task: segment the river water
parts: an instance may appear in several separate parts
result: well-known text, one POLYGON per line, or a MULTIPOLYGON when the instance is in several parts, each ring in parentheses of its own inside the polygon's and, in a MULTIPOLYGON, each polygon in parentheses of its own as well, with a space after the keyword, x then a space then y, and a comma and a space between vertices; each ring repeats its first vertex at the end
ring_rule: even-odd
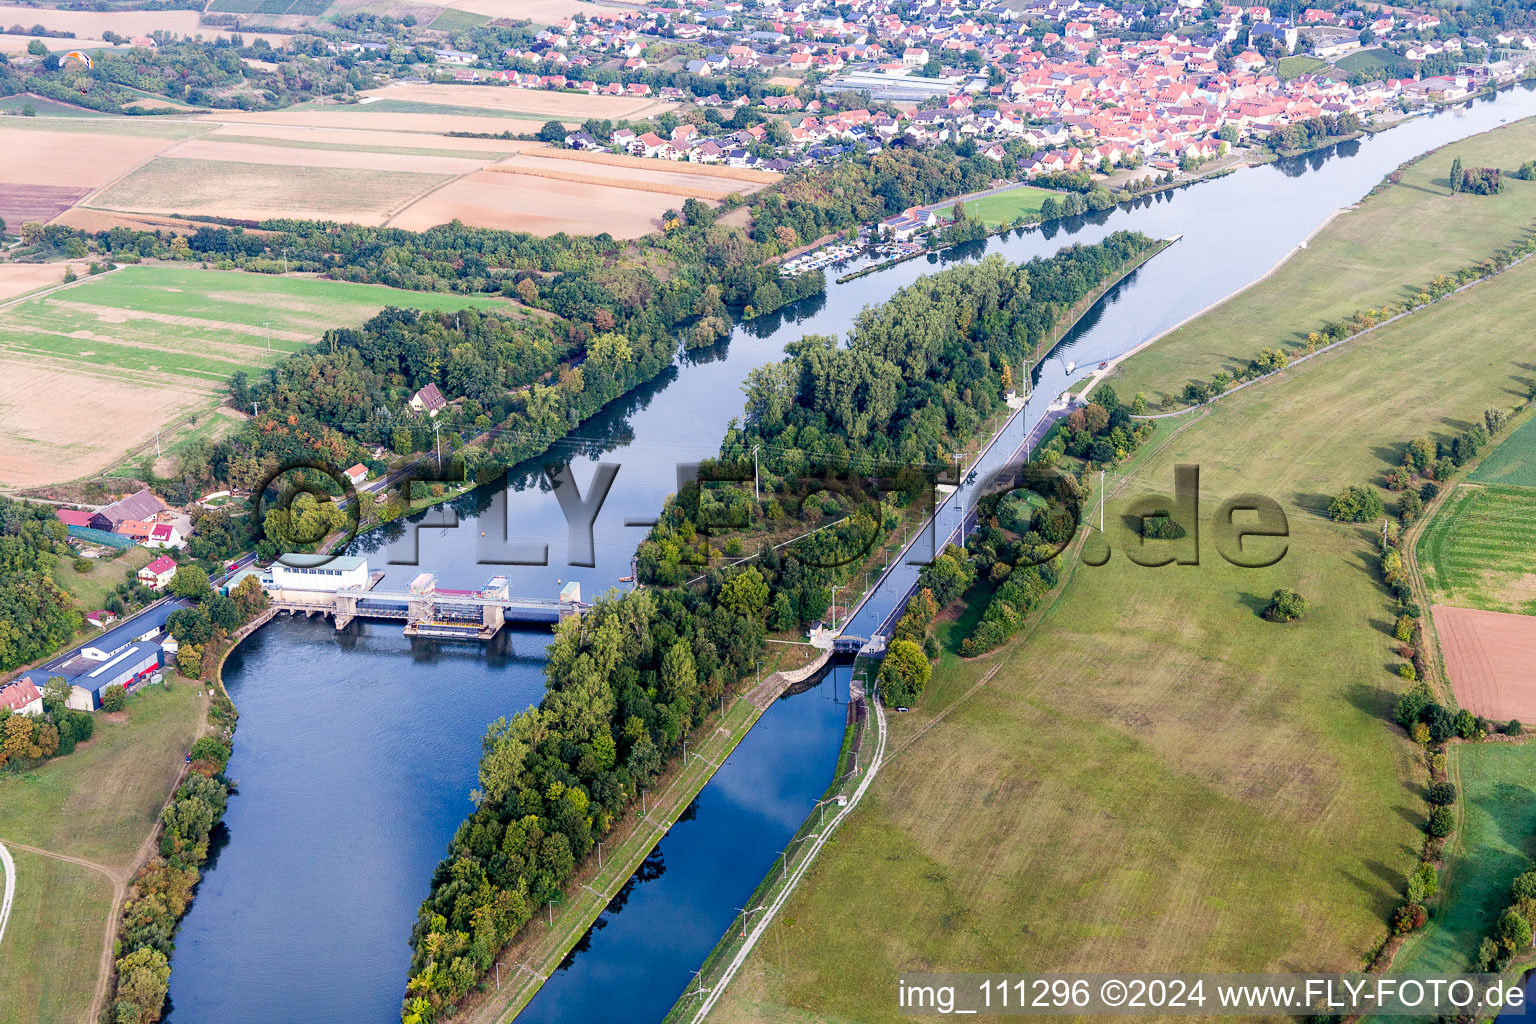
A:
MULTIPOLYGON (((170 988, 173 1024, 387 1023, 396 1020, 409 960, 408 935, 434 866, 466 812, 484 726, 540 699, 543 633, 508 631, 489 646, 407 641, 394 624, 355 624, 338 635, 324 620, 276 620, 251 637, 230 658, 223 675, 242 716, 229 774, 241 783, 226 815, 226 831, 178 937, 170 988)), ((883 270, 737 328, 726 342, 687 356, 661 378, 611 406, 553 453, 549 461, 568 461, 584 497, 600 461, 620 467, 590 533, 572 537, 548 483, 525 466, 505 490, 486 487, 371 542, 370 563, 397 590, 418 570, 434 571, 444 587, 476 587, 492 574, 510 575, 517 593, 548 598, 573 579, 590 599, 629 574, 632 553, 678 479, 678 467, 713 455, 728 421, 742 413, 741 382, 752 368, 780 358, 785 344, 807 334, 842 334, 860 309, 946 264, 995 252, 1020 261, 1123 229, 1184 238, 1120 284, 1065 339, 1070 358, 1085 367, 1121 354, 1262 276, 1336 210, 1360 199, 1393 168, 1420 152, 1536 113, 1536 93, 1520 88, 1356 141, 1038 230, 1004 235, 883 270), (548 564, 507 564, 509 543, 548 547, 548 564)), ((593 932, 522 1014, 527 1021, 658 1021, 829 782, 841 730, 846 679, 836 669, 820 687, 771 708, 593 932)), ((980 478, 1004 460, 1068 381, 1062 361, 1042 365, 1036 398, 982 461, 980 478)), ((894 571, 851 626, 866 635, 910 588, 916 565, 894 571)), ((938 535, 954 532, 960 516, 951 502, 939 515, 938 535)))

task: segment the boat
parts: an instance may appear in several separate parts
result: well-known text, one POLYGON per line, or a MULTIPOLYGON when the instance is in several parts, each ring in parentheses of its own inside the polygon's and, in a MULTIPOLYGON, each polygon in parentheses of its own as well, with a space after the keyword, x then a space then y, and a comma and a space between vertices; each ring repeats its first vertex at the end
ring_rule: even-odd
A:
POLYGON ((624 576, 620 578, 618 582, 628 584, 634 581, 634 576, 624 576))
POLYGON ((1069 362, 1066 366, 1066 373, 1069 374, 1073 373, 1076 367, 1076 362, 1069 362))
POLYGON ((1106 369, 1108 366, 1108 361, 1099 363, 1097 369, 1102 370, 1106 369))

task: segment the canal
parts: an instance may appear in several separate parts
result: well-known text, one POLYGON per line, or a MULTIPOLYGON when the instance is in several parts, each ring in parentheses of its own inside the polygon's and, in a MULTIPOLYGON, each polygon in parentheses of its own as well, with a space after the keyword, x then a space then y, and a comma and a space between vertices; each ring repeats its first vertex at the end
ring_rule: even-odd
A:
MULTIPOLYGON (((541 650, 548 634, 508 632, 490 647, 409 642, 391 625, 354 625, 337 635, 326 621, 278 619, 247 640, 225 666, 225 681, 242 714, 230 775, 239 781, 219 847, 178 937, 170 988, 173 1024, 277 1024, 323 1020, 337 1024, 384 1024, 397 1019, 409 959, 408 936, 433 868, 469 806, 485 724, 537 702, 542 691, 541 650)), ((443 587, 476 587, 495 572, 510 575, 519 594, 553 598, 565 581, 579 581, 588 600, 630 574, 630 558, 684 465, 713 455, 729 420, 742 414, 741 384, 749 370, 781 357, 785 344, 807 334, 842 335, 862 307, 947 264, 994 252, 1021 261, 1124 229, 1184 238, 1118 286, 1064 341, 1080 366, 1113 358, 1261 277, 1337 209, 1357 201, 1397 165, 1419 153, 1536 113, 1536 92, 1522 87, 1359 140, 1033 231, 1011 233, 876 272, 741 327, 720 345, 688 355, 658 380, 611 406, 552 452, 549 461, 568 462, 585 497, 598 463, 616 464, 618 473, 589 534, 569 530, 547 481, 530 470, 514 472, 506 489, 482 489, 370 541, 369 562, 399 588, 420 568, 437 572, 443 587), (505 564, 512 545, 547 545, 547 564, 505 564)), ((830 780, 842 719, 836 671, 814 691, 777 703, 696 800, 693 818, 676 824, 630 889, 524 1012, 523 1021, 658 1021, 830 780)), ((1041 366, 1037 398, 987 458, 1001 462, 1069 381, 1062 361, 1041 366)), ((877 621, 908 588, 915 566, 893 573, 865 612, 877 621)), ((949 503, 939 517, 938 535, 954 531, 959 515, 949 503)))

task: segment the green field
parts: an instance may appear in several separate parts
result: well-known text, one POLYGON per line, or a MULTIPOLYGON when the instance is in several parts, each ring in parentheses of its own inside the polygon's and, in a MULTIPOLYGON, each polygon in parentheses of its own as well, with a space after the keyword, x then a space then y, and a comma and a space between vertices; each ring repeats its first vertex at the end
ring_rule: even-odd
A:
POLYGON ((24 851, 10 851, 18 869, 15 897, 0 959, 0 1021, 19 1022, 79 1021, 85 1018, 93 996, 108 914, 112 905, 112 883, 107 877, 91 869, 24 851))
POLYGON ((440 13, 426 24, 433 30, 454 33, 465 32, 488 23, 491 19, 485 15, 446 7, 441 9, 440 13))
POLYGON ((167 266, 127 266, 114 273, 82 280, 79 285, 0 309, 0 354, 88 364, 152 383, 168 376, 188 378, 218 387, 236 370, 261 368, 318 340, 325 329, 357 325, 387 304, 430 310, 452 310, 475 306, 505 305, 498 300, 443 293, 416 292, 300 276, 285 277, 167 266))
POLYGON ((149 548, 134 546, 116 558, 91 560, 92 568, 88 573, 79 573, 73 567, 74 557, 58 556, 52 575, 59 586, 71 595, 83 613, 102 609, 108 595, 131 574, 147 564, 153 553, 149 548))
POLYGON ((1536 267, 1525 266, 1186 420, 1166 423, 1120 480, 1109 478, 1110 561, 1098 569, 1077 562, 1060 599, 1022 640, 973 663, 943 655, 924 701, 910 714, 893 716, 887 762, 862 802, 774 923, 721 1003, 718 1021, 898 1021, 889 986, 903 969, 1080 971, 1109 963, 1125 971, 1354 970, 1381 939, 1423 838, 1422 759, 1388 722, 1402 682, 1391 673, 1390 607, 1377 577, 1373 529, 1332 523, 1322 510, 1344 485, 1377 481, 1397 460, 1401 438, 1448 434, 1491 405, 1506 405, 1530 344, 1522 326, 1536 304, 1536 267), (1287 555, 1270 569, 1241 569, 1220 558, 1207 528, 1199 565, 1143 569, 1125 557, 1134 538, 1122 518, 1132 500, 1170 492, 1176 464, 1200 465, 1205 518, 1228 496, 1259 492, 1279 502, 1290 520, 1287 555), (1296 588, 1312 605, 1305 619, 1282 627, 1259 616, 1272 590, 1296 588))
POLYGON ((1281 58, 1278 62, 1278 73, 1281 80, 1288 81, 1301 75, 1308 74, 1313 74, 1327 67, 1329 63, 1319 58, 1308 56, 1293 56, 1281 58))
POLYGON ((1509 901, 1509 887, 1515 877, 1529 866, 1536 853, 1536 746, 1488 743, 1453 747, 1459 770, 1464 824, 1453 849, 1448 850, 1438 899, 1433 903, 1430 924, 1421 935, 1403 947, 1393 973, 1421 976, 1472 971, 1478 946, 1509 901))
MULTIPOLYGON (((1475 264, 1528 233, 1536 219, 1536 182, 1511 181, 1499 197, 1449 196, 1446 183, 1450 161, 1459 155, 1465 165, 1515 167, 1536 152, 1536 119, 1529 119, 1451 145, 1403 171, 1402 184, 1388 187, 1342 214, 1268 277, 1122 363, 1110 381, 1123 396, 1143 392, 1154 409, 1181 405, 1178 396, 1189 379, 1208 381, 1218 370, 1239 371, 1261 348, 1304 345, 1308 333, 1365 308, 1404 302, 1437 275, 1475 264)), ((1512 365, 1507 361, 1489 370, 1498 373, 1512 365)))
MULTIPOLYGON (((19 114, 29 106, 34 112, 33 116, 99 118, 107 115, 86 108, 59 102, 51 99, 23 94, 19 94, 0 98, 0 112, 7 114, 19 114)), ((7 120, 6 125, 12 124, 7 120)))
MULTIPOLYGON (((1013 224, 1017 218, 1025 214, 1038 214, 1046 198, 1059 195, 1052 191, 1032 186, 1024 185, 995 195, 964 201, 964 209, 969 219, 982 221, 992 228, 1013 224)), ((936 210, 942 220, 953 220, 953 204, 936 210)))
POLYGON ((1385 71, 1397 64, 1397 57, 1389 51, 1378 47, 1354 52, 1339 59, 1335 64, 1338 69, 1347 74, 1362 72, 1373 74, 1385 71))
POLYGON ((1489 610, 1536 614, 1536 491, 1524 487, 1469 485, 1458 485, 1425 527, 1416 548, 1432 603, 1489 610))
MULTIPOLYGON (((1470 480, 1480 483, 1499 484, 1536 488, 1536 417, 1522 424, 1515 432, 1504 438, 1494 450, 1487 455, 1469 476, 1470 480)), ((1536 494, 1532 494, 1531 500, 1536 502, 1536 494)))

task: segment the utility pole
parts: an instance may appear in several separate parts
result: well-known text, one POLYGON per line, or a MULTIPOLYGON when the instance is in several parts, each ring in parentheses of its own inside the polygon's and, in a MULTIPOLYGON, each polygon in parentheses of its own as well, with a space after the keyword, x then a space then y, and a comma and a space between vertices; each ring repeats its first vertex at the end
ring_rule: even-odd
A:
POLYGON ((596 845, 598 854, 599 866, 600 872, 602 868, 602 852, 603 842, 599 840, 596 845))
POLYGON ((440 429, 439 428, 440 425, 434 420, 433 424, 434 428, 435 444, 435 449, 437 464, 439 472, 441 471, 440 429))
POLYGON ((1100 529, 1101 535, 1104 531, 1104 482, 1105 472, 1101 467, 1100 476, 1100 529))
POLYGON ((259 402, 253 402, 253 418, 259 417, 259 402))
POLYGON ((284 274, 285 276, 288 271, 288 266, 287 255, 289 250, 288 246, 283 248, 284 274))
POLYGON ((158 429, 155 431, 156 439, 157 460, 161 457, 160 436, 158 429))
POLYGON ((265 329, 267 346, 267 351, 270 352, 271 348, 271 344, 270 321, 264 321, 263 325, 265 329))
POLYGON ((760 503, 760 483, 759 460, 758 456, 760 445, 754 445, 753 449, 754 463, 754 501, 760 503))

